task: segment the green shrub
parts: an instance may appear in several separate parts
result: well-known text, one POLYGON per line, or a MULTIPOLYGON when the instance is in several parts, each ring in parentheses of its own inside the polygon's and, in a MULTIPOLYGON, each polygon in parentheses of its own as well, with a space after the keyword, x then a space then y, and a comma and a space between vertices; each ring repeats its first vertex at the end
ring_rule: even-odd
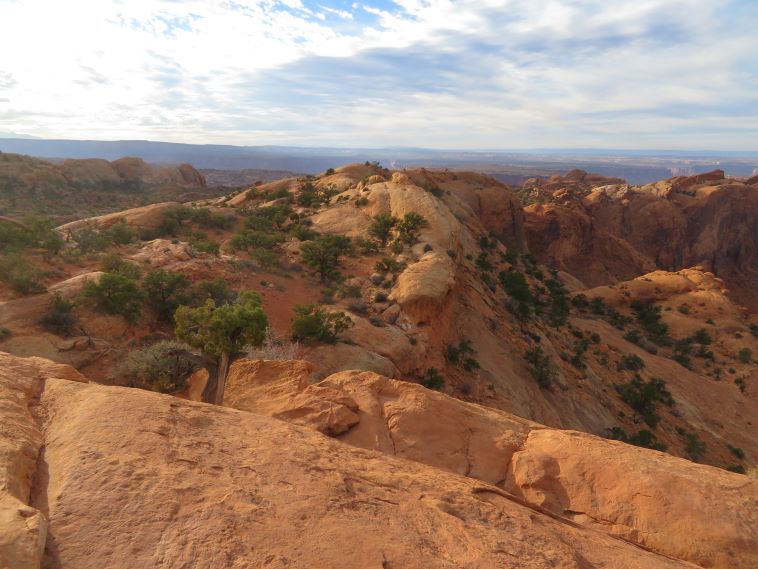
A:
POLYGON ((358 251, 361 255, 369 255, 378 252, 379 248, 377 242, 370 240, 362 238, 358 238, 355 242, 356 247, 358 251))
POLYGON ((331 344, 336 343, 339 335, 352 325, 351 319, 342 312, 328 312, 318 305, 294 305, 294 316, 291 322, 291 332, 293 340, 314 341, 331 344))
POLYGON ((313 240, 305 243, 301 246, 300 253, 303 262, 317 272, 322 283, 333 280, 339 276, 338 269, 342 256, 348 253, 352 250, 352 243, 348 237, 340 235, 321 235, 313 240))
POLYGON ((261 268, 270 269, 278 267, 280 263, 279 255, 274 251, 261 248, 251 251, 251 257, 261 268))
POLYGON ((726 468, 727 472, 728 471, 741 474, 746 474, 746 469, 741 465, 731 465, 726 468))
POLYGON ((585 294, 580 293, 572 297, 571 304, 576 308, 581 311, 588 309, 590 304, 585 294))
POLYGON ((743 450, 741 448, 732 446, 732 445, 727 444, 727 446, 731 453, 736 457, 741 460, 745 459, 745 454, 743 450))
POLYGON ((166 393, 175 393, 186 389, 189 376, 198 369, 196 361, 189 353, 190 347, 182 343, 171 341, 160 341, 150 346, 131 351, 113 375, 113 380, 125 382, 126 386, 133 387, 166 393))
POLYGON ((549 356, 545 354, 541 346, 536 346, 526 352, 524 358, 530 365, 530 373, 541 389, 546 389, 552 384, 557 374, 557 369, 549 356))
POLYGON ((632 343, 637 345, 641 345, 643 340, 641 333, 636 329, 632 329, 623 336, 624 339, 632 343))
POLYGON ((685 440, 685 445, 684 450, 688 457, 695 462, 698 462, 706 452, 706 445, 699 437, 696 433, 689 432, 682 429, 677 429, 679 433, 685 440))
POLYGON ((279 244, 284 240, 282 236, 259 230, 255 230, 245 229, 234 235, 230 241, 231 247, 235 250, 248 250, 251 248, 273 248, 279 244))
POLYGON ((689 314, 690 310, 689 306, 685 305, 681 305, 678 307, 678 311, 681 313, 686 315, 689 314))
POLYGON ((234 217, 220 213, 214 212, 207 208, 195 208, 190 210, 189 219, 201 227, 208 229, 214 229, 221 230, 230 229, 234 224, 234 217))
POLYGON ((701 328, 696 331, 693 337, 694 341, 702 345, 710 345, 712 341, 710 334, 706 330, 701 328))
POLYGON ((691 339, 685 339, 679 341, 674 345, 672 359, 688 369, 692 367, 690 355, 692 351, 691 339))
POLYGON ((404 268, 404 264, 397 261, 391 257, 384 257, 375 263, 374 270, 378 273, 385 273, 389 272, 394 274, 400 272, 404 268))
POLYGON ((738 357, 739 361, 746 364, 752 362, 752 350, 746 347, 741 349, 740 349, 738 353, 738 357))
POLYGON ((121 221, 107 229, 107 237, 114 243, 118 245, 125 245, 131 243, 136 237, 136 233, 134 229, 123 221, 121 221))
POLYGON ((550 309, 548 315, 548 323, 554 327, 559 327, 565 325, 568 319, 569 311, 569 307, 568 292, 564 285, 557 276, 557 271, 553 269, 551 272, 551 278, 545 281, 550 297, 550 309))
POLYGON ((657 402, 663 403, 668 406, 672 406, 674 402, 670 392, 667 390, 665 381, 657 378, 653 378, 646 382, 638 375, 630 381, 624 384, 618 384, 615 387, 621 398, 625 402, 641 416, 644 422, 653 428, 655 428, 660 420, 660 418, 655 411, 657 402))
POLYGON ((73 334, 78 319, 74 313, 74 303, 62 297, 59 293, 55 293, 51 300, 49 307, 41 316, 39 320, 40 325, 47 330, 56 334, 68 336, 73 334))
POLYGON ((174 313, 179 305, 188 302, 191 283, 183 274, 159 269, 148 272, 142 284, 142 290, 148 306, 153 309, 159 320, 168 322, 172 320, 174 313))
POLYGON ((215 306, 220 306, 236 302, 237 293, 230 289, 228 282, 223 277, 219 277, 211 281, 198 281, 191 292, 192 304, 196 306, 203 305, 208 300, 212 300, 215 306))
POLYGON ((203 351, 208 357, 223 358, 224 354, 233 355, 238 353, 248 346, 261 346, 264 340, 268 323, 267 314, 263 311, 261 295, 254 291, 241 291, 233 303, 216 306, 212 299, 197 307, 179 306, 174 315, 176 325, 175 332, 178 338, 203 351))
POLYGON ((220 244, 214 241, 203 239, 191 239, 189 242, 190 247, 196 252, 209 254, 214 255, 218 255, 220 251, 220 244))
POLYGON ((125 276, 136 281, 140 278, 140 268, 137 264, 124 260, 117 252, 112 252, 101 255, 99 264, 101 271, 108 273, 117 273, 125 276))
POLYGON ((646 429, 642 429, 630 436, 622 429, 619 427, 613 427, 610 431, 609 439, 617 440, 640 447, 652 449, 664 452, 668 449, 667 445, 657 442, 657 437, 650 431, 646 429))
POLYGON ((618 366, 619 371, 625 370, 636 371, 642 370, 645 366, 644 360, 635 354, 631 354, 623 357, 620 362, 618 366))
POLYGON ((534 298, 530 288, 523 273, 514 270, 502 271, 498 274, 498 278, 506 293, 512 298, 515 303, 515 313, 522 319, 527 319, 533 310, 534 298))
POLYGON ((289 230, 289 234, 295 238, 301 241, 309 241, 315 239, 320 234, 306 225, 301 223, 295 223, 289 230))
POLYGON ((425 374, 421 381, 420 380, 421 385, 429 389, 440 391, 444 386, 444 379, 437 368, 431 368, 427 369, 425 374))
POLYGON ((45 291, 45 287, 42 280, 44 275, 43 271, 29 260, 23 253, 10 253, 0 259, 0 278, 9 285, 12 290, 20 294, 37 294, 45 291))
POLYGON ((661 307, 653 305, 652 303, 637 300, 632 302, 632 309, 634 310, 637 320, 646 332, 649 339, 656 344, 664 346, 670 345, 671 340, 668 334, 668 325, 661 321, 661 307))
POLYGON ((131 321, 136 320, 141 310, 141 303, 143 296, 136 280, 119 273, 103 273, 98 282, 88 281, 84 288, 84 296, 93 300, 97 308, 109 314, 120 315, 131 321))
POLYGON ((402 220, 397 223, 397 230, 399 240, 406 244, 411 245, 415 244, 418 240, 420 230, 428 225, 428 221, 422 216, 415 212, 410 212, 405 214, 402 220))
POLYGON ((483 272, 488 272, 492 271, 494 267, 488 258, 488 254, 485 252, 481 252, 476 259, 475 263, 478 269, 483 272))
POLYGON ((389 214, 381 214, 375 216, 368 230, 370 236, 378 240, 384 248, 392 235, 393 230, 399 221, 397 218, 389 214))
POLYGON ((0 327, 0 341, 6 340, 7 339, 12 335, 12 331, 6 327, 0 327))
POLYGON ((750 331, 753 336, 754 337, 758 337, 758 324, 753 323, 749 325, 750 331))
POLYGON ((82 253, 88 253, 96 251, 101 251, 107 248, 111 241, 110 237, 106 234, 99 231, 91 227, 87 226, 78 231, 74 232, 70 234, 71 239, 82 253))

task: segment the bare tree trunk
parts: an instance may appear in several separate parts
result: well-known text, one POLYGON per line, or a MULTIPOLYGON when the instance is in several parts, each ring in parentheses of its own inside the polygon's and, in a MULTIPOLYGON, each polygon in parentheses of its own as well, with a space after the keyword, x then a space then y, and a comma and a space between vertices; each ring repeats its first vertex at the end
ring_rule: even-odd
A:
POLYGON ((222 405, 223 401, 226 381, 229 369, 230 357, 227 352, 222 352, 218 368, 216 390, 214 402, 218 405, 222 405))

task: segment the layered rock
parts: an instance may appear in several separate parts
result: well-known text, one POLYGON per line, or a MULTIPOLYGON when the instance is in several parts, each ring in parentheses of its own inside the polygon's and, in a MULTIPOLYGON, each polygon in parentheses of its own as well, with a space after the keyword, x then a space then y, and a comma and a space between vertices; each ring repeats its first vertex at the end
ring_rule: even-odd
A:
POLYGON ((3 398, 3 425, 14 424, 17 432, 0 464, 10 476, 2 488, 4 524, 0 528, 0 565, 13 568, 102 566, 115 569, 130 567, 347 567, 513 567, 642 567, 651 568, 686 567, 686 563, 647 551, 596 531, 589 531, 527 504, 498 487, 416 463, 349 446, 319 434, 260 415, 195 403, 137 390, 78 383, 37 372, 16 359, 3 356, 0 379, 3 398))
POLYGON ((369 372, 343 372, 329 377, 315 385, 306 385, 304 374, 308 369, 302 362, 237 362, 234 385, 227 388, 227 404, 310 426, 354 446, 379 451, 493 484, 523 499, 527 504, 672 557, 690 561, 704 567, 748 568, 758 561, 754 548, 758 541, 758 531, 753 527, 758 503, 758 482, 711 467, 697 465, 655 451, 651 451, 573 431, 551 429, 503 412, 471 404, 404 382, 391 380, 369 372), (350 417, 337 429, 329 429, 336 417, 350 417), (256 393, 253 399, 239 396, 244 393, 256 393))

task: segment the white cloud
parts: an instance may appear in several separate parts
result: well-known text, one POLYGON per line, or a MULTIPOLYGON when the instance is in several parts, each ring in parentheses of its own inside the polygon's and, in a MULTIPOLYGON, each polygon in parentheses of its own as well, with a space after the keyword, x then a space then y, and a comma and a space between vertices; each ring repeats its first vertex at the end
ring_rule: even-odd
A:
POLYGON ((754 146, 758 136, 758 96, 751 87, 758 78, 758 42, 750 26, 758 11, 751 0, 586 0, 578 4, 555 0, 395 0, 396 9, 379 9, 368 3, 339 4, 280 0, 182 0, 18 1, 0 3, 0 130, 69 138, 146 138, 192 142, 269 143, 313 143, 355 145, 402 144, 457 147, 612 146, 754 146))

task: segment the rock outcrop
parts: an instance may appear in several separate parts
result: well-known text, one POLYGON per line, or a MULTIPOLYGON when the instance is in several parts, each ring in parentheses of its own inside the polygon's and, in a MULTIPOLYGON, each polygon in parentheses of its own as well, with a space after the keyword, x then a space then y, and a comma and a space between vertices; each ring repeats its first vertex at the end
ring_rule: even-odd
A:
POLYGON ((201 404, 137 390, 73 382, 42 372, 24 361, 4 355, 0 375, 2 425, 17 436, 2 438, 5 446, 0 465, 3 470, 0 566, 22 569, 40 567, 87 567, 93 564, 114 569, 137 567, 332 567, 513 567, 581 567, 652 568, 687 567, 687 563, 650 552, 621 540, 581 526, 526 503, 498 487, 421 464, 349 446, 309 430, 256 414, 201 404))
POLYGON ((300 362, 240 361, 233 365, 233 383, 228 386, 225 404, 245 410, 263 413, 334 435, 347 444, 393 455, 496 485, 538 507, 570 520, 676 558, 690 561, 704 567, 747 568, 757 562, 758 529, 753 528, 758 497, 758 482, 711 467, 698 465, 660 453, 577 432, 551 429, 504 412, 469 404, 415 385, 382 377, 370 372, 341 372, 313 385, 306 385, 307 364, 300 362))

